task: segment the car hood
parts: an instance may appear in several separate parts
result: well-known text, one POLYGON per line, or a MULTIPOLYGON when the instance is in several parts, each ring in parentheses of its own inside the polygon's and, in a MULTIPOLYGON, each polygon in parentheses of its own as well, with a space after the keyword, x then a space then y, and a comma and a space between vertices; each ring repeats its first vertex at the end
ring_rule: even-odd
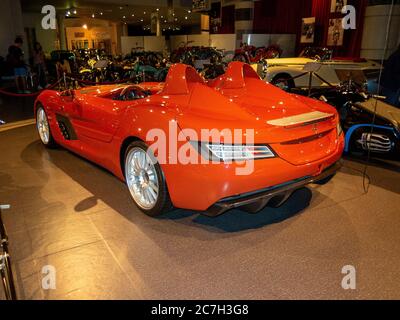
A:
POLYGON ((264 60, 267 62, 268 66, 277 65, 304 65, 310 62, 314 62, 316 61, 308 58, 299 57, 295 57, 293 58, 282 58, 268 59, 264 60))
POLYGON ((336 59, 320 61, 308 58, 298 57, 294 58, 284 58, 266 59, 267 65, 271 67, 272 66, 306 65, 307 63, 314 62, 324 65, 333 65, 338 67, 351 68, 361 69, 366 68, 372 68, 379 69, 381 65, 375 61, 369 60, 344 59, 336 59))

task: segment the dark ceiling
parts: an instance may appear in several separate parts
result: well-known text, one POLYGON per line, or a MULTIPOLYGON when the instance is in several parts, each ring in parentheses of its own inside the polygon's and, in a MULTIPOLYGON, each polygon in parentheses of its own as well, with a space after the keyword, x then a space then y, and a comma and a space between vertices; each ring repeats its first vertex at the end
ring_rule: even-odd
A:
MULTIPOLYGON (((63 15, 71 19, 75 18, 102 19, 130 24, 146 25, 150 23, 151 12, 159 12, 162 26, 167 26, 172 24, 177 25, 194 25, 200 23, 200 15, 196 13, 191 12, 191 7, 192 1, 183 0, 173 1, 173 14, 168 22, 168 0, 73 0, 48 0, 46 4, 54 5, 59 15, 63 15)), ((43 5, 43 1, 21 0, 22 12, 35 12, 40 13, 43 5)))

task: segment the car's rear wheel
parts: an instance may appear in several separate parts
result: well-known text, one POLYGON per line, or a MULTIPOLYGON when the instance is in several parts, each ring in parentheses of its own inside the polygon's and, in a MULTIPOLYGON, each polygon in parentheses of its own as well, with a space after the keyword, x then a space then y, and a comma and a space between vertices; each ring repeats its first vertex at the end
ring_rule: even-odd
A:
POLYGON ((51 132, 51 130, 49 124, 47 115, 43 106, 39 105, 36 112, 36 127, 42 144, 49 148, 52 148, 56 146, 56 144, 51 132))
POLYGON ((125 176, 127 185, 134 201, 138 208, 146 214, 153 217, 158 216, 171 210, 172 206, 167 187, 165 177, 159 164, 148 150, 147 144, 139 141, 135 141, 129 145, 125 153, 125 176))

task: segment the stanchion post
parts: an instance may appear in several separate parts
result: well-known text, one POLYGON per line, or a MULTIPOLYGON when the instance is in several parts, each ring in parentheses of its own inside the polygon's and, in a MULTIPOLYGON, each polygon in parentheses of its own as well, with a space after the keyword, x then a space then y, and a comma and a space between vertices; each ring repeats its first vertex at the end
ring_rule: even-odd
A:
POLYGON ((67 90, 66 75, 66 74, 64 71, 63 74, 64 86, 65 90, 67 90))

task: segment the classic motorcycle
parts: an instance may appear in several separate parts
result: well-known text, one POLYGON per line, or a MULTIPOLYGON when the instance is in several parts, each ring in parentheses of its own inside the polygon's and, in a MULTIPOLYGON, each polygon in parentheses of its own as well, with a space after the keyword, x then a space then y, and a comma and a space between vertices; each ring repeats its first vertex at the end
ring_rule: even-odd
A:
POLYGON ((342 127, 345 133, 345 139, 346 143, 345 150, 346 153, 370 153, 375 155, 400 160, 400 123, 396 120, 400 118, 400 109, 394 107, 384 102, 382 96, 370 94, 365 91, 365 86, 350 80, 342 82, 338 87, 329 87, 325 89, 319 89, 309 94, 310 97, 322 100, 336 107, 339 113, 342 127))
POLYGON ((233 59, 235 61, 239 61, 247 63, 257 63, 262 60, 267 59, 280 58, 283 52, 281 48, 277 45, 271 45, 267 47, 261 47, 257 48, 257 47, 250 45, 245 44, 247 43, 241 43, 240 48, 236 50, 233 59))

